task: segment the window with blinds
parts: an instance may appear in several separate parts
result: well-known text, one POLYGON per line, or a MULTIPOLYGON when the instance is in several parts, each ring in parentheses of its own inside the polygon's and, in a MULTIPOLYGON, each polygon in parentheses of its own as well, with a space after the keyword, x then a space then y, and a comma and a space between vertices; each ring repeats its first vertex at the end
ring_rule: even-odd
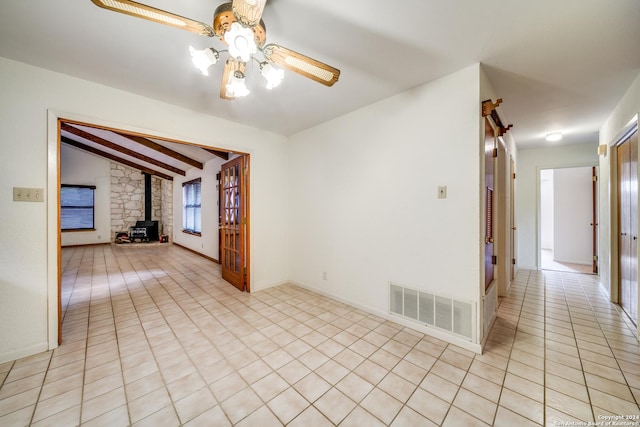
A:
POLYGON ((95 186, 73 185, 63 184, 60 191, 61 211, 61 231, 88 230, 95 230, 94 219, 94 198, 95 186))
POLYGON ((199 234, 201 233, 201 178, 199 178, 194 180, 183 183, 183 231, 190 233, 199 234))

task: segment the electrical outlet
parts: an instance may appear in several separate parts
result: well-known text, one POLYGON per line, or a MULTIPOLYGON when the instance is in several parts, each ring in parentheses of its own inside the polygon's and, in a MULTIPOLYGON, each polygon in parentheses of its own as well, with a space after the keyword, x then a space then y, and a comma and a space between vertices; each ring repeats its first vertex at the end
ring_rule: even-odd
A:
POLYGON ((325 282, 327 279, 327 273, 328 272, 324 271, 322 273, 322 278, 325 282))
POLYGON ((44 202, 44 189, 40 188, 31 188, 13 187, 13 201, 36 202, 44 202))

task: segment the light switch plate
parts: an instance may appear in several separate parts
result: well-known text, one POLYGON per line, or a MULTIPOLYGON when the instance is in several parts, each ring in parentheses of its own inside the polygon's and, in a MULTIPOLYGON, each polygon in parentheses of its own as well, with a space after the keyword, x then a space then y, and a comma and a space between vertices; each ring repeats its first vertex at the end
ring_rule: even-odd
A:
POLYGON ((36 202, 44 202, 44 189, 40 188, 31 188, 13 187, 13 201, 36 202))
POLYGON ((447 196, 447 186, 439 186, 438 189, 438 198, 443 199, 445 199, 447 196))

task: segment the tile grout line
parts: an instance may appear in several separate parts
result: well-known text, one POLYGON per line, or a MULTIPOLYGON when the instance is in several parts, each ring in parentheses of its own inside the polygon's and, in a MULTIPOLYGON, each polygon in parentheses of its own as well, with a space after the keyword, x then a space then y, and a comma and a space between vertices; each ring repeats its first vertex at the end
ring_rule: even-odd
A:
MULTIPOLYGON (((578 343, 578 339, 575 334, 575 330, 574 325, 571 308, 568 300, 567 295, 565 281, 564 277, 560 276, 561 281, 565 298, 565 302, 567 306, 573 334, 576 345, 576 350, 578 353, 578 360, 579 360, 586 391, 593 420, 595 420, 595 413, 593 409, 593 404, 584 368, 583 360, 578 343)), ((592 312, 593 317, 597 320, 591 304, 589 304, 592 312)), ((583 289, 582 284, 580 284, 580 289, 584 290, 583 289)), ((589 301, 587 296, 585 294, 585 298, 589 301)), ((599 322, 598 325, 600 327, 599 322)))
MULTIPOLYGON (((565 305, 566 305, 573 338, 575 343, 575 348, 578 355, 578 359, 580 364, 580 368, 584 382, 585 390, 586 390, 592 416, 592 420, 595 420, 595 415, 593 411, 593 406, 591 401, 591 397, 588 388, 582 358, 578 344, 578 339, 576 336, 572 314, 571 306, 567 297, 567 291, 565 283, 564 275, 559 275, 559 280, 562 287, 562 291, 565 305)), ((574 399, 581 400, 560 391, 554 390, 558 393, 562 394, 574 399)), ((555 409, 572 417, 575 415, 569 414, 561 410, 555 409)), ((545 394, 546 392, 546 386, 545 388, 545 394)), ((545 362, 546 364, 546 357, 545 362)))
MULTIPOLYGON (((518 319, 515 326, 513 339, 507 360, 507 365, 505 368, 505 379, 508 372, 509 366, 511 363, 513 351, 518 331, 518 327, 528 295, 530 286, 532 286, 531 280, 538 280, 536 276, 532 278, 532 271, 529 271, 527 277, 527 281, 523 291, 522 300, 518 314, 518 319)), ((544 385, 544 377, 543 380, 543 426, 544 424, 544 415, 545 417, 544 408, 545 404, 544 385)), ((546 298, 543 299, 543 312, 546 318, 546 298)), ((501 399, 504 389, 504 379, 500 393, 500 399, 501 399)), ((521 414, 516 414, 522 417, 535 423, 536 422, 521 414)), ((518 392, 514 391, 514 393, 521 394, 518 392)), ((521 376, 514 374, 512 374, 519 377, 521 376)), ((505 407, 505 409, 511 410, 509 409, 505 407)), ((496 418, 497 416, 497 410, 496 412, 496 418)), ((495 423, 495 417, 493 422, 495 423)), ((546 326, 546 319, 545 324, 546 326)))
MULTIPOLYGON (((388 411, 376 411, 382 418, 390 419, 389 424, 406 418, 413 409, 408 403, 421 387, 427 376, 433 374, 438 381, 450 382, 456 388, 449 390, 447 385, 447 406, 444 405, 441 423, 448 423, 457 417, 476 417, 468 411, 471 409, 465 405, 465 410, 458 406, 453 411, 454 402, 461 394, 463 385, 467 379, 471 380, 471 370, 476 361, 483 367, 485 363, 489 366, 503 370, 500 384, 485 380, 496 384, 496 408, 492 421, 494 423, 504 419, 504 416, 517 416, 530 421, 526 407, 516 410, 508 410, 508 407, 502 407, 503 413, 498 417, 501 399, 506 391, 516 395, 527 397, 523 388, 521 393, 513 390, 505 390, 506 377, 509 374, 508 370, 512 363, 522 363, 528 367, 543 366, 542 379, 542 415, 544 424, 554 408, 547 408, 547 367, 551 364, 551 358, 548 362, 547 352, 551 352, 551 348, 559 348, 561 352, 567 351, 568 355, 570 348, 559 346, 566 342, 571 345, 569 336, 572 337, 578 352, 580 367, 588 398, 592 417, 601 409, 593 406, 586 381, 587 372, 584 370, 584 364, 588 359, 583 360, 578 341, 584 344, 585 357, 594 358, 600 353, 605 354, 605 347, 600 338, 591 340, 589 336, 597 337, 598 332, 602 333, 621 374, 637 405, 638 396, 635 395, 624 370, 621 368, 621 362, 634 355, 633 348, 626 350, 624 336, 614 335, 617 326, 626 330, 629 324, 618 317, 621 314, 617 311, 608 312, 603 301, 602 305, 595 291, 587 287, 587 282, 580 280, 574 283, 571 276, 558 275, 560 287, 552 283, 555 276, 542 273, 540 276, 538 272, 528 271, 523 277, 517 279, 517 290, 514 285, 515 299, 511 300, 507 297, 500 301, 496 310, 496 316, 499 310, 505 323, 499 325, 503 327, 498 331, 498 335, 488 342, 496 345, 493 354, 499 357, 480 360, 481 356, 457 350, 457 347, 449 343, 443 343, 437 347, 421 346, 422 339, 429 336, 421 333, 422 338, 407 331, 406 327, 388 329, 382 334, 386 338, 382 345, 376 343, 382 341, 381 337, 371 336, 372 342, 364 338, 370 333, 377 330, 386 323, 379 323, 376 325, 370 322, 365 322, 366 319, 385 320, 376 318, 373 314, 350 307, 351 311, 336 310, 335 312, 323 301, 310 301, 311 305, 301 306, 300 311, 289 311, 294 314, 285 314, 287 310, 295 309, 301 301, 304 301, 306 296, 311 296, 312 294, 303 294, 297 291, 297 288, 286 288, 261 295, 250 295, 257 298, 242 298, 233 296, 219 288, 218 277, 212 274, 207 282, 207 272, 200 269, 200 265, 195 263, 187 265, 185 269, 172 269, 165 272, 168 280, 164 280, 156 270, 166 268, 161 260, 153 263, 144 262, 139 257, 126 261, 127 255, 107 253, 109 249, 100 252, 109 261, 97 265, 87 250, 82 256, 80 264, 90 264, 93 260, 93 269, 98 271, 95 275, 90 269, 91 283, 87 285, 84 281, 73 280, 73 291, 70 293, 64 310, 63 319, 71 322, 69 334, 75 334, 71 342, 73 349, 63 350, 62 354, 54 350, 48 355, 48 361, 38 396, 36 399, 30 419, 32 423, 36 413, 38 402, 44 390, 44 382, 52 366, 61 362, 63 367, 69 360, 82 357, 82 346, 77 338, 84 340, 84 361, 83 360, 82 385, 80 403, 79 423, 85 411, 93 412, 89 406, 84 407, 85 382, 90 376, 87 376, 88 354, 99 354, 89 348, 89 335, 99 333, 92 338, 92 346, 108 342, 110 331, 105 331, 105 326, 102 323, 108 315, 109 307, 112 318, 110 323, 107 321, 107 328, 113 324, 118 362, 125 397, 126 412, 130 423, 132 421, 124 375, 120 339, 126 338, 130 333, 142 333, 151 357, 145 360, 153 360, 157 368, 157 373, 162 378, 162 385, 167 393, 170 390, 158 362, 154 349, 162 349, 166 344, 163 338, 155 340, 157 332, 170 333, 176 344, 174 350, 182 349, 203 380, 205 373, 193 361, 208 362, 195 356, 200 355, 202 348, 210 348, 206 345, 201 348, 198 344, 201 341, 194 341, 194 338, 187 335, 195 331, 214 347, 206 352, 216 350, 219 354, 218 357, 228 363, 237 353, 235 343, 255 353, 257 360, 264 360, 259 344, 269 343, 270 353, 280 350, 292 357, 292 361, 298 361, 311 371, 290 384, 289 380, 285 380, 287 386, 284 391, 292 389, 304 398, 305 403, 308 403, 304 410, 297 411, 286 424, 292 423, 297 419, 300 421, 307 418, 310 414, 305 414, 305 418, 299 418, 308 408, 315 408, 325 419, 332 423, 325 413, 316 407, 306 396, 296 390, 295 385, 317 370, 319 367, 310 367, 317 365, 320 359, 313 358, 314 355, 304 358, 309 352, 318 351, 327 359, 320 366, 332 360, 346 369, 347 375, 355 375, 362 379, 366 378, 359 375, 366 374, 366 377, 377 382, 355 403, 355 397, 346 396, 349 401, 356 405, 341 418, 340 423, 352 421, 356 415, 365 415, 370 418, 383 421, 361 404, 370 397, 374 391, 389 394, 391 398, 400 401, 399 410, 390 418, 388 411), (288 326, 294 325, 293 320, 307 327, 309 331, 298 329, 292 338, 297 342, 308 344, 305 346, 292 347, 291 349, 295 354, 285 350, 285 345, 278 344, 278 342, 286 342, 287 339, 275 341, 272 338, 275 337, 262 332, 265 327, 275 325, 284 328, 284 332, 288 331, 287 327, 281 326, 282 322, 289 319, 288 326), (403 384, 403 394, 397 396, 379 387, 388 378, 391 379, 392 371, 414 387, 410 389, 403 384), (212 342, 217 340, 211 331, 227 331, 232 338, 234 346, 226 347, 224 353, 219 352, 219 348, 212 342), (441 363, 460 369, 470 359, 469 364, 464 371, 451 372, 451 375, 455 374, 455 378, 460 378, 459 385, 448 380, 442 375, 449 371, 438 370, 438 373, 434 372, 434 366, 441 363), (149 321, 163 320, 163 324, 156 325, 161 328, 164 325, 168 329, 152 332, 152 339, 160 344, 153 347, 146 329, 143 328, 141 315, 149 321), (524 357, 528 349, 533 355, 540 352, 530 345, 531 339, 542 336, 544 356, 542 361, 524 357), (353 367, 353 363, 349 363, 349 358, 342 358, 340 363, 335 357, 346 350, 353 352, 363 359, 353 369, 341 364, 344 362, 353 367), (318 341, 322 338, 321 342, 334 341, 342 347, 338 353, 331 356, 320 350, 318 341), (331 324, 340 332, 347 332, 353 335, 343 336, 347 341, 337 341, 333 339, 336 335, 328 336, 320 331, 335 333, 331 329, 321 329, 331 324), (356 374, 355 370, 367 361, 385 370, 374 370, 374 374, 371 376, 365 371, 356 374), (386 353, 375 354, 383 349, 383 346, 390 342, 402 344, 407 347, 386 347, 393 350, 394 359, 388 359, 386 353), (422 353, 415 353, 407 359, 408 356, 414 350, 427 352, 433 361, 427 370, 425 365, 418 364, 426 361, 416 356, 422 353), (136 327, 126 331, 117 327, 118 319, 124 319, 120 323, 123 325, 130 320, 137 319, 136 327), (278 319, 278 321, 265 322, 271 317, 263 312, 263 304, 268 308, 278 306, 274 319, 278 319), (568 331, 562 332, 566 327, 563 327, 561 314, 566 310, 568 322, 571 325, 571 335, 565 335, 568 331), (337 317, 333 318, 320 318, 316 309, 321 307, 325 312, 330 312, 337 317), (621 343, 615 347, 625 352, 620 354, 623 357, 620 359, 613 353, 612 343, 621 343), (361 328, 352 329, 343 322, 336 323, 338 319, 350 320, 353 326, 361 325, 361 328), (100 284, 104 281, 101 273, 103 267, 107 271, 107 288, 100 284), (539 321, 539 305, 542 300, 542 322, 539 321), (304 338, 311 333, 319 333, 321 336, 309 336, 309 342, 304 338), (107 308, 103 301, 104 297, 108 298, 110 306, 107 308), (203 323, 210 317, 212 329, 208 329, 209 323, 203 323), (87 330, 82 334, 82 324, 86 322, 87 330), (193 355, 187 350, 194 343, 193 355), (122 292, 120 292, 120 284, 118 283, 120 277, 122 278, 122 292), (66 357, 71 350, 79 353, 66 357), (414 375, 424 369, 422 377, 414 375), (135 277, 124 277, 134 272, 135 277), (115 269, 112 262, 115 260, 118 266, 115 269), (189 310, 195 310, 192 315, 187 314, 189 310), (89 302, 85 302, 89 290, 89 302), (550 326, 559 326, 557 331, 550 326), (65 357, 64 361, 54 356, 65 357), (515 338, 520 335, 522 339, 518 341, 515 338), (542 323, 542 331, 539 330, 539 324, 542 323), (95 330, 90 329, 92 324, 95 325, 95 330), (378 380, 375 379, 382 373, 382 377, 378 380), (558 299, 553 299, 556 291, 558 299), (80 330, 75 332, 75 324, 80 330), (393 370, 402 364, 398 371, 393 370), (578 340, 578 336, 587 338, 578 340), (349 342, 349 345, 342 344, 342 342, 349 342), (219 306, 223 311, 217 312, 219 306), (189 274, 190 268, 194 274, 189 274), (585 299, 580 298, 580 292, 585 299), (558 322, 551 322, 557 318, 558 322), (595 320, 597 327, 592 322, 595 320), (140 276, 140 273, 148 275, 140 276), (452 396, 450 402, 448 396, 452 396), (92 314, 95 321, 92 321, 92 314), (94 284, 98 286, 94 289, 94 284), (258 333, 262 335, 252 335, 258 333), (360 341, 362 345, 357 345, 360 341), (455 354, 450 354, 452 350, 455 354), (405 331, 408 335, 404 336, 405 331), (211 285, 211 288, 205 287, 211 285), (402 400, 398 396, 402 396, 402 400)), ((259 415, 272 415, 275 422, 283 423, 267 403, 281 395, 283 390, 267 402, 258 394, 260 405, 252 412, 243 416, 237 423, 246 423, 249 416, 253 420, 259 415), (261 411, 261 414, 256 414, 256 411, 261 411)), ((183 425, 177 412, 176 402, 168 394, 173 408, 173 414, 168 410, 168 405, 138 420, 137 422, 149 422, 154 414, 157 420, 159 411, 164 411, 162 415, 166 420, 176 415, 175 425, 183 425)), ((220 402, 214 397, 214 405, 206 411, 218 407, 220 411, 216 411, 216 416, 225 417, 230 421, 220 402)), ((329 389, 323 394, 314 398, 316 402, 332 389, 340 391, 336 386, 345 379, 343 377, 334 383, 320 378, 329 383, 329 389)), ((66 410, 49 415, 40 421, 50 422, 68 414, 63 415, 66 410)), ((231 372, 240 375, 240 371, 249 364, 233 363, 231 372)), ((493 369, 489 372, 483 368, 481 378, 484 378, 486 373, 492 380, 499 373, 493 369)), ((161 258, 168 260, 172 266, 181 259, 181 256, 161 258)), ((7 380, 9 374, 15 368, 16 361, 13 361, 7 375, 0 384, 0 388, 7 380)), ((251 390, 253 385, 257 380, 250 384, 243 374, 241 377, 244 385, 249 385, 245 390, 251 390)), ((526 377, 513 374, 516 378, 523 379, 529 378, 529 371, 518 372, 526 377)), ((78 260, 77 254, 67 259, 68 264, 73 265, 78 260)), ((87 274, 86 269, 76 268, 75 276, 87 274)), ((172 371, 167 373, 175 382, 177 371, 172 371)), ((281 375, 270 365, 269 374, 281 375)), ((367 402, 367 406, 375 411, 375 405, 371 406, 373 397, 367 402)), ((87 422, 94 422, 107 413, 94 417, 87 422)), ((466 391, 474 396, 484 396, 465 388, 466 391)), ((561 393, 558 398, 566 393, 549 388, 549 392, 561 393)), ((324 347, 333 355, 336 349, 331 347, 324 347)), ((128 341, 135 344, 137 342, 137 336, 128 341)), ((204 387, 212 392, 206 379, 204 387)), ((426 413, 414 410, 426 419, 426 413)), ((124 420, 124 413, 120 410, 117 413, 124 420)), ((94 251, 94 258, 98 258, 98 251, 94 251)), ((564 414, 564 410, 558 410, 558 415, 564 414)), ((617 394, 602 392, 615 397, 617 394)), ((136 352, 128 351, 130 357, 136 352)), ((635 365, 622 364, 628 368, 635 365)), ((250 371, 256 374, 251 377, 255 378, 258 371, 250 371)), ((172 359, 167 358, 168 363, 173 363, 172 359)), ((191 417, 194 420, 202 414, 191 417)), ((20 416, 28 416, 28 411, 20 416)), ((385 387, 394 382, 385 383, 385 387)), ((393 403, 390 405, 393 408, 397 404, 393 403)), ((169 343, 174 348, 173 341, 169 343)), ((266 376, 260 373, 262 379, 266 376)), ((594 390, 600 391, 600 386, 594 390)), ((77 405, 75 402, 70 409, 77 405)), ((135 351, 134 346, 129 349, 135 351)), ((574 397, 567 392, 567 396, 574 397)), ((439 394, 437 397, 444 400, 439 394)), ((214 366, 207 363, 206 366, 214 366)), ((115 353, 108 357, 115 356, 115 353)), ((351 362, 358 360, 352 359, 351 362)), ((87 392, 91 391, 88 387, 87 392)))
MULTIPOLYGON (((29 425, 33 424, 35 415, 37 408, 40 403, 40 398, 46 384, 46 379, 49 373, 51 364, 53 360, 53 357, 57 349, 52 350, 49 358, 49 362, 47 365, 38 396, 35 401, 34 408, 33 412, 30 418, 29 425)), ((86 356, 88 345, 88 336, 85 342, 85 352, 83 368, 83 385, 84 383, 84 379, 86 363, 86 356)), ((72 290, 70 294, 70 298, 76 290, 76 280, 74 280, 74 284, 72 290)), ((68 304, 65 308, 63 318, 61 321, 61 327, 68 309, 68 304)), ((89 318, 89 311, 87 314, 87 332, 88 334, 89 318)), ((80 425, 81 418, 82 406, 81 407, 78 422, 80 425)), ((83 258, 85 250, 83 251, 82 256, 83 258)), ((52 414, 48 416, 52 416, 56 414, 52 414)), ((80 406, 82 403, 80 401, 80 406)), ((77 278, 77 271, 76 276, 77 278)))
MULTIPOLYGON (((122 385, 123 391, 125 398, 125 405, 127 408, 127 416, 129 425, 131 425, 131 416, 129 408, 129 402, 125 379, 124 376, 124 370, 122 366, 122 357, 120 349, 120 343, 116 318, 117 316, 114 307, 114 302, 112 290, 112 283, 110 271, 108 266, 106 266, 107 274, 107 280, 109 284, 109 291, 111 306, 111 310, 113 321, 114 332, 116 341, 116 345, 118 354, 118 358, 120 369, 120 376, 122 380, 122 385)), ((114 254, 114 260, 118 268, 118 272, 122 275, 122 272, 114 254)), ((126 288, 126 283, 123 282, 123 283, 126 288)), ((114 408, 113 410, 118 408, 114 408)), ((127 292, 128 294, 128 287, 127 292)))
MULTIPOLYGON (((83 363, 82 382, 80 401, 79 423, 82 424, 82 419, 84 407, 85 382, 87 369, 86 369, 89 347, 89 339, 91 331, 91 317, 93 304, 94 290, 93 281, 96 264, 95 261, 96 260, 95 251, 93 251, 93 257, 92 264, 93 266, 91 278, 89 301, 88 300, 87 323, 86 339, 85 350, 85 354, 83 363)), ((111 299, 109 300, 110 306, 112 306, 112 302, 111 299)), ((105 271, 107 270, 106 261, 105 262, 105 271)), ((104 258, 104 252, 102 252, 103 260, 104 258)), ((75 290, 75 283, 74 288, 75 290)))
MULTIPOLYGON (((584 289, 583 283, 579 281, 580 287, 593 313, 596 322, 601 331, 614 360, 625 381, 625 383, 630 392, 635 404, 640 407, 640 402, 638 402, 635 395, 632 391, 624 370, 621 367, 615 353, 612 348, 609 339, 606 335, 596 311, 593 306, 591 299, 588 294, 584 289)), ((595 421, 595 413, 593 413, 593 407, 589 390, 590 388, 586 380, 586 376, 583 368, 583 374, 585 377, 585 383, 590 400, 590 404, 595 421)), ((623 316, 618 309, 618 308, 615 304, 614 307, 619 316, 621 317, 623 316)), ((628 328, 627 323, 623 321, 628 328)))
MULTIPOLYGON (((148 347, 154 362, 158 368, 164 387, 171 402, 171 406, 178 420, 180 420, 175 404, 170 394, 165 377, 162 373, 162 369, 158 363, 156 355, 150 342, 147 333, 147 329, 144 328, 140 313, 132 296, 129 284, 125 279, 124 284, 127 288, 127 292, 130 298, 148 347)), ((162 317, 166 324, 166 320, 153 296, 149 291, 144 279, 138 274, 138 269, 128 262, 128 263, 133 269, 138 280, 140 286, 153 303, 155 307, 162 317)), ((167 407, 163 407, 155 411, 136 421, 138 423, 162 410, 167 407)), ((132 417, 129 402, 127 399, 127 410, 130 424, 132 424, 132 417)), ((121 257, 116 257, 116 262, 121 273, 122 273, 121 257)), ((121 370, 123 377, 123 385, 126 394, 126 380, 124 377, 124 370, 121 363, 121 370)), ((151 393, 156 391, 156 389, 136 398, 138 399, 151 393)), ((118 340, 118 351, 120 354, 120 344, 118 340)), ((171 332, 175 338, 175 334, 172 329, 171 332)), ((122 363, 122 357, 118 360, 122 363)))

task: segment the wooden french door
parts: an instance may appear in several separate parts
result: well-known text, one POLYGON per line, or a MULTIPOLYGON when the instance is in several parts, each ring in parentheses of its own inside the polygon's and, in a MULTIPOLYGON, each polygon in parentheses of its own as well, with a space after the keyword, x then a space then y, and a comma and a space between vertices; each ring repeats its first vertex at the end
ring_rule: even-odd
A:
POLYGON ((487 119, 485 119, 485 192, 485 264, 485 290, 489 287, 494 278, 494 209, 495 205, 494 188, 494 172, 495 158, 497 150, 496 146, 495 135, 491 122, 487 119))
POLYGON ((618 238, 619 258, 619 275, 619 302, 624 311, 628 314, 632 321, 637 324, 638 320, 638 240, 638 135, 637 131, 617 147, 617 158, 618 174, 617 178, 618 194, 618 224, 619 234, 618 238))
POLYGON ((220 184, 220 199, 219 203, 220 209, 220 246, 222 273, 222 278, 243 292, 246 287, 246 272, 245 255, 246 243, 245 238, 247 221, 245 212, 246 204, 246 179, 245 156, 241 156, 222 165, 220 184))

